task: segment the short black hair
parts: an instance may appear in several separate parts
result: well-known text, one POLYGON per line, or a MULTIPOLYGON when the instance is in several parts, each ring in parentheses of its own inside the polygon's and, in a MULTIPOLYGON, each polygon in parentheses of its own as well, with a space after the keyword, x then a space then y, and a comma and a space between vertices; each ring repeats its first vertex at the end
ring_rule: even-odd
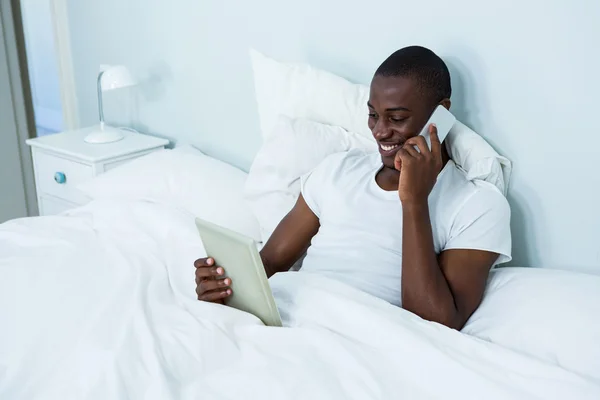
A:
POLYGON ((398 77, 408 77, 416 80, 423 90, 428 92, 434 101, 438 102, 451 96, 451 80, 449 71, 443 60, 432 51, 424 47, 418 46, 410 46, 398 50, 388 57, 375 72, 375 76, 398 77))

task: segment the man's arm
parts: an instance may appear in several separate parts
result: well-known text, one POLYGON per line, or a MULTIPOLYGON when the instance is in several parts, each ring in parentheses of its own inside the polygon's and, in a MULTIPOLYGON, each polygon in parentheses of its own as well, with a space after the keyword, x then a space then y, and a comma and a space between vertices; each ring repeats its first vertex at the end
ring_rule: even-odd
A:
POLYGON ((308 206, 301 194, 293 208, 279 224, 261 251, 260 253, 268 278, 276 273, 289 270, 292 266, 306 251, 310 245, 312 239, 318 231, 320 226, 318 217, 312 211, 308 206))
MULTIPOLYGON (((301 194, 294 207, 279 224, 260 253, 267 276, 270 277, 276 273, 286 271, 299 259, 309 246, 312 238, 317 232, 319 228, 319 220, 306 203, 301 194)), ((210 257, 206 257, 194 261, 195 269, 196 291, 198 300, 224 304, 224 300, 232 294, 231 286, 232 282, 230 277, 224 277, 226 271, 221 267, 215 264, 215 260, 210 257)))
MULTIPOLYGON (((442 168, 442 153, 436 127, 430 125, 431 151, 421 135, 408 139, 396 155, 395 166, 400 172, 398 191, 403 210, 402 277, 401 286, 403 307, 425 319, 441 323, 455 329, 461 329, 481 302, 489 270, 500 254, 489 251, 469 249, 470 246, 481 244, 481 237, 489 237, 496 239, 494 232, 504 233, 502 224, 507 222, 496 218, 503 216, 501 208, 488 210, 476 210, 472 205, 472 210, 480 213, 470 227, 466 227, 457 246, 450 246, 451 250, 443 251, 438 258, 435 252, 428 203, 428 197, 442 168), (418 151, 412 146, 418 146, 418 151)), ((490 199, 479 199, 485 201, 490 199)))
POLYGON ((425 204, 403 205, 402 283, 402 307, 425 319, 443 324, 454 329, 460 330, 481 302, 490 268, 497 259, 499 254, 487 251, 458 249, 443 251, 438 259, 435 252, 428 205, 426 201, 425 204))

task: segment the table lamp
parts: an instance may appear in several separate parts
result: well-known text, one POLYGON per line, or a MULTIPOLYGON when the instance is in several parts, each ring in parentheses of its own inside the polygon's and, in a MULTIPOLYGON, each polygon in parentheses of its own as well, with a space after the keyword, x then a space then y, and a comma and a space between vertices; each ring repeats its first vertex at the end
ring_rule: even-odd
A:
POLYGON ((138 84, 129 71, 125 66, 120 65, 116 66, 109 66, 101 70, 97 79, 98 103, 100 126, 84 138, 84 142, 96 144, 109 143, 118 141, 124 138, 122 130, 106 125, 104 120, 103 99, 103 92, 132 86, 138 84))

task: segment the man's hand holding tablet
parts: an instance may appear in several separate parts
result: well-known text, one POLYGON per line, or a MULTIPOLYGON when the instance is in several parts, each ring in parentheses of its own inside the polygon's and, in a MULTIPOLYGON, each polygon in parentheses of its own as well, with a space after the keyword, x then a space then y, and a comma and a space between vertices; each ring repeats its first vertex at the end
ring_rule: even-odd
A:
POLYGON ((214 259, 210 257, 198 259, 193 263, 196 268, 196 277, 195 281, 197 286, 196 291, 198 300, 224 304, 224 299, 228 297, 232 294, 231 285, 231 278, 224 277, 225 271, 223 267, 216 265, 214 259))
POLYGON ((195 277, 198 300, 223 304, 252 314, 259 318, 267 326, 281 326, 282 322, 273 297, 262 260, 257 249, 257 244, 253 239, 210 222, 197 218, 196 225, 208 257, 196 260, 194 264, 196 268, 195 277))

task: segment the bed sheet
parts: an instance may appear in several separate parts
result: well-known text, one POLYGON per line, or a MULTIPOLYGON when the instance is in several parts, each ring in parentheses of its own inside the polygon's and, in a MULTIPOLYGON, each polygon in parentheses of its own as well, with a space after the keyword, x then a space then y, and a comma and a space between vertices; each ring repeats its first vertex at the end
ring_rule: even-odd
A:
POLYGON ((123 202, 97 201, 61 216, 21 219, 0 226, 0 399, 282 399, 487 398, 600 399, 600 382, 487 341, 422 320, 410 313, 354 289, 310 273, 290 272, 276 275, 270 280, 286 328, 263 327, 255 317, 240 311, 195 300, 193 260, 204 255, 191 215, 170 206, 138 201, 123 202))

